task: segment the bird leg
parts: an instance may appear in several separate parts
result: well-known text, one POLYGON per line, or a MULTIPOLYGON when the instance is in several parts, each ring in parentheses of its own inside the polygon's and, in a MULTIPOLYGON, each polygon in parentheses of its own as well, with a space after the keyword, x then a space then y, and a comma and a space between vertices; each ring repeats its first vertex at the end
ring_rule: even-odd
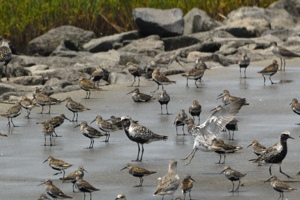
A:
POLYGON ((135 186, 136 187, 141 187, 143 182, 143 178, 142 177, 138 177, 140 178, 140 184, 135 186))
POLYGON ((136 77, 134 75, 134 79, 133 83, 129 86, 127 87, 132 87, 134 84, 136 80, 136 77))
POLYGON ((269 76, 269 79, 271 82, 271 84, 274 84, 272 80, 271 80, 271 76, 269 76))
POLYGON ((281 170, 281 166, 280 164, 279 172, 283 174, 289 178, 294 179, 288 175, 281 170))
POLYGON ((180 160, 187 160, 191 155, 191 157, 187 163, 184 165, 189 165, 191 162, 197 150, 198 149, 194 148, 193 149, 191 152, 186 158, 180 160))
POLYGON ((136 160, 131 160, 134 162, 139 162, 139 157, 140 151, 140 147, 139 143, 137 143, 138 147, 138 152, 136 160))
POLYGON ((195 80, 195 84, 198 89, 199 87, 197 84, 197 80, 195 80))
POLYGON ((54 134, 55 135, 52 134, 53 137, 63 137, 56 134, 58 133, 55 132, 55 128, 53 132, 54 134))
POLYGON ((221 154, 219 154, 219 158, 220 157, 218 162, 215 164, 221 164, 221 154))
POLYGON ((19 127, 17 126, 13 123, 12 118, 11 117, 10 120, 14 127, 19 127))
POLYGON ((187 77, 186 88, 189 88, 188 83, 188 79, 187 77))
POLYGON ((244 70, 244 78, 246 78, 246 67, 244 70))
POLYGON ((141 86, 140 85, 140 77, 138 77, 138 83, 137 87, 141 86))
POLYGON ((49 109, 48 114, 50 114, 51 106, 49 103, 49 109))
POLYGON ((139 162, 143 162, 142 161, 144 150, 143 144, 141 144, 142 148, 141 158, 140 158, 139 162))
POLYGON ((239 179, 239 183, 238 186, 235 191, 235 192, 238 191, 239 191, 240 181, 239 179))
POLYGON ((231 191, 229 192, 234 192, 234 182, 232 180, 233 187, 231 191))
POLYGON ((266 80, 264 75, 262 73, 262 75, 264 79, 264 83, 265 85, 265 80, 266 80))

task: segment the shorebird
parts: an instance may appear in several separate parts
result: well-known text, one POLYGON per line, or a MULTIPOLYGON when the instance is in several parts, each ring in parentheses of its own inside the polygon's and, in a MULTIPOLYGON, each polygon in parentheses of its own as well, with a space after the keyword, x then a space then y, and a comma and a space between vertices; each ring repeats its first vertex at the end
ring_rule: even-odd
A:
POLYGON ((55 135, 55 137, 60 137, 62 136, 58 136, 55 131, 55 127, 56 128, 62 125, 63 124, 65 119, 69 120, 67 121, 71 121, 71 120, 67 118, 64 114, 60 114, 62 115, 56 116, 54 117, 49 119, 49 120, 41 122, 36 122, 36 124, 50 124, 52 125, 54 129, 53 132, 55 135))
POLYGON ((215 140, 217 135, 223 130, 227 123, 231 121, 239 111, 241 107, 241 106, 245 104, 245 99, 240 99, 236 101, 222 107, 219 107, 219 109, 216 109, 206 121, 200 125, 195 127, 194 130, 194 136, 195 134, 193 149, 191 152, 184 160, 186 160, 190 158, 188 162, 185 164, 187 165, 191 162, 197 150, 199 149, 203 151, 215 151, 221 148, 215 147, 213 141, 214 140, 215 140))
POLYGON ((169 115, 168 108, 167 106, 170 100, 170 96, 169 95, 166 91, 166 90, 163 89, 161 93, 159 94, 158 99, 159 104, 160 102, 161 108, 161 115, 163 114, 162 109, 162 105, 166 105, 166 109, 167 113, 165 114, 169 115))
POLYGON ((121 119, 121 117, 112 116, 106 121, 111 121, 111 123, 121 129, 123 129, 121 119))
POLYGON ((138 147, 138 152, 136 160, 133 161, 141 162, 143 157, 144 149, 143 145, 146 144, 148 144, 155 141, 166 140, 167 140, 168 136, 160 135, 153 133, 151 130, 144 126, 140 125, 136 123, 128 116, 124 116, 121 118, 122 122, 123 128, 128 138, 132 141, 137 143, 138 147), (141 158, 140 156, 139 158, 140 150, 140 144, 142 148, 141 158))
POLYGON ((174 121, 174 124, 176 128, 176 134, 179 135, 178 132, 178 126, 182 126, 183 135, 185 135, 184 129, 185 121, 188 117, 187 114, 186 114, 184 109, 181 109, 179 114, 176 117, 174 121))
POLYGON ((156 67, 152 73, 152 77, 153 81, 155 81, 156 82, 158 86, 156 90, 152 92, 156 92, 159 88, 159 85, 162 85, 162 89, 164 89, 164 85, 168 85, 174 83, 176 83, 176 81, 173 81, 167 78, 164 74, 160 73, 160 68, 158 67, 156 67))
POLYGON ((282 181, 278 179, 275 175, 272 175, 269 179, 264 182, 266 182, 270 181, 271 185, 275 191, 276 189, 277 193, 278 191, 280 195, 278 199, 279 200, 281 198, 283 200, 284 198, 284 192, 289 192, 294 190, 298 190, 296 189, 291 187, 282 181))
POLYGON ((244 78, 246 78, 246 70, 250 63, 250 60, 246 53, 243 53, 242 57, 239 59, 238 64, 240 68, 240 78, 241 76, 241 69, 244 68, 244 78))
MULTIPOLYGON (((10 48, 7 40, 3 39, 2 40, 2 44, 0 48, 0 62, 4 62, 4 64, 5 70, 4 70, 7 78, 7 82, 9 79, 8 68, 7 66, 10 61, 11 61, 12 57, 12 52, 10 48)), ((1 83, 1 78, 0 81, 1 83)))
POLYGON ((229 140, 234 140, 234 132, 237 131, 238 131, 238 120, 235 118, 232 120, 227 124, 226 123, 225 130, 226 128, 225 132, 227 130, 229 134, 229 140), (232 135, 231 133, 232 130, 232 135))
POLYGON ((189 108, 189 112, 192 116, 195 121, 195 116, 199 117, 198 118, 198 126, 200 123, 200 114, 202 110, 202 108, 198 101, 196 100, 194 100, 193 103, 189 108))
POLYGON ((247 148, 251 146, 252 148, 252 150, 254 153, 255 154, 258 156, 259 156, 265 153, 267 148, 261 144, 256 140, 253 140, 251 144, 247 146, 247 148))
POLYGON ((7 134, 0 133, 0 138, 3 137, 7 137, 7 134))
POLYGON ((95 120, 96 122, 96 123, 100 130, 101 130, 107 133, 107 135, 105 141, 105 142, 109 142, 110 134, 110 132, 114 132, 120 130, 120 128, 105 120, 103 120, 102 116, 98 115, 97 115, 95 119, 91 122, 92 124, 95 120))
POLYGON ((137 167, 130 163, 128 163, 127 166, 126 166, 119 171, 121 171, 125 169, 129 169, 129 173, 133 176, 135 177, 139 177, 140 181, 140 184, 135 186, 136 187, 142 187, 143 182, 143 178, 144 176, 148 176, 157 172, 153 171, 150 171, 146 169, 139 167, 137 167))
POLYGON ((85 78, 83 74, 81 74, 79 78, 79 84, 80 88, 86 91, 86 95, 85 99, 89 99, 91 94, 91 90, 96 90, 98 91, 103 90, 97 86, 95 86, 95 84, 89 80, 85 78))
POLYGON ((170 160, 169 163, 168 173, 164 176, 163 177, 158 179, 157 189, 154 194, 154 196, 157 195, 161 195, 163 200, 165 195, 173 195, 176 191, 178 188, 180 184, 180 179, 177 173, 177 161, 175 160, 170 160))
MULTIPOLYGON (((300 103, 297 102, 299 101, 295 98, 293 98, 291 104, 290 102, 291 108, 293 111, 295 113, 299 115, 300 115, 300 103)), ((295 124, 298 125, 300 125, 300 123, 295 124)))
POLYGON ((187 126, 188 133, 194 136, 198 135, 195 133, 196 126, 194 122, 194 119, 190 117, 188 117, 185 121, 185 123, 187 126))
POLYGON ((274 83, 271 79, 272 76, 277 73, 278 69, 278 67, 277 60, 273 60, 273 63, 270 65, 266 67, 262 70, 257 73, 261 73, 264 79, 264 85, 266 80, 266 79, 264 75, 269 75, 269 79, 271 82, 271 84, 275 84, 274 83))
POLYGON ((107 136, 108 135, 107 133, 103 133, 94 128, 90 126, 89 127, 86 121, 82 121, 80 124, 74 127, 75 128, 79 126, 80 126, 80 130, 81 130, 83 135, 88 138, 90 139, 90 146, 87 148, 89 149, 93 148, 94 143, 94 139, 97 138, 99 138, 103 136, 107 136))
POLYGON ((224 164, 225 162, 227 152, 228 153, 233 153, 237 151, 242 149, 242 147, 224 143, 224 141, 220 139, 213 139, 212 142, 212 146, 214 146, 215 150, 216 153, 219 154, 220 158, 217 164, 224 164), (222 163, 221 162, 222 154, 224 157, 224 159, 222 163))
MULTIPOLYGON (((223 90, 223 92, 217 96, 217 99, 222 99, 222 101, 224 104, 225 105, 226 105, 241 99, 246 99, 244 98, 238 97, 230 95, 229 91, 227 90, 223 90)), ((249 103, 245 102, 244 105, 249 105, 249 103)))
POLYGON ((48 115, 49 114, 50 114, 51 109, 51 105, 56 105, 61 103, 62 101, 53 97, 48 96, 45 92, 41 91, 41 88, 36 87, 35 90, 34 94, 33 95, 34 98, 33 99, 37 102, 35 103, 39 105, 43 108, 42 109, 40 114, 43 114, 44 106, 48 105, 49 107, 48 115))
POLYGON ((77 176, 76 178, 75 187, 78 188, 79 191, 84 193, 84 200, 85 200, 85 195, 86 197, 85 193, 89 193, 90 195, 90 200, 92 200, 92 192, 99 191, 101 190, 99 189, 98 189, 93 186, 89 183, 81 178, 82 177, 77 176))
POLYGON ((188 84, 188 80, 195 80, 195 84, 198 89, 200 87, 197 84, 197 82, 199 79, 201 83, 201 81, 203 76, 206 70, 210 68, 207 68, 206 64, 199 58, 200 59, 197 59, 195 63, 195 67, 188 72, 181 75, 187 78, 186 87, 189 88, 188 84))
POLYGON ((287 49, 277 45, 277 42, 274 41, 270 43, 272 53, 276 56, 280 58, 281 63, 280 70, 282 70, 282 64, 283 66, 283 71, 285 71, 285 68, 286 64, 285 59, 295 58, 296 57, 300 57, 300 55, 297 54, 292 52, 287 49))
POLYGON ((136 80, 136 77, 138 77, 138 85, 135 87, 139 87, 140 85, 140 78, 144 72, 144 70, 142 68, 135 64, 131 62, 128 62, 126 65, 128 68, 129 73, 133 76, 134 76, 134 80, 132 84, 129 86, 127 87, 132 87, 134 84, 136 80))
POLYGON ((235 170, 228 166, 225 166, 223 171, 220 173, 224 173, 227 179, 231 181, 233 186, 231 191, 229 192, 235 192, 239 191, 240 182, 242 181, 240 181, 244 176, 245 178, 246 174, 244 174, 236 170, 235 170), (239 181, 239 183, 236 189, 234 189, 234 181, 239 181))
POLYGON ((51 200, 50 197, 49 199, 47 195, 43 193, 43 195, 42 193, 38 199, 39 200, 51 200))
POLYGON ((134 102, 147 102, 153 99, 154 99, 152 95, 144 94, 146 93, 141 93, 138 88, 135 88, 134 90, 126 94, 127 95, 132 93, 132 98, 134 102))
POLYGON ((126 200, 126 196, 123 194, 118 194, 115 200, 126 200))
POLYGON ((93 81, 95 86, 99 87, 99 83, 102 78, 103 78, 104 74, 104 72, 102 68, 100 69, 95 69, 92 73, 89 79, 89 80, 93 81))
POLYGON ((192 199, 191 196, 191 190, 193 187, 193 182, 194 182, 196 181, 192 178, 191 177, 190 175, 186 175, 183 180, 182 180, 180 184, 180 188, 182 189, 182 192, 184 196, 184 200, 185 200, 187 191, 189 194, 189 196, 190 200, 192 199))
POLYGON ((49 136, 50 138, 50 146, 52 146, 52 138, 54 130, 54 127, 49 123, 44 123, 42 127, 42 131, 44 135, 44 146, 46 146, 46 136, 49 136))
POLYGON ((62 199, 71 198, 72 200, 72 197, 65 194, 58 188, 53 184, 51 180, 48 179, 44 181, 40 184, 39 185, 45 184, 46 185, 45 190, 46 188, 46 193, 54 199, 62 199))
POLYGON ((58 171, 60 171, 54 174, 55 175, 63 173, 63 179, 65 175, 65 171, 64 170, 72 166, 73 165, 65 162, 65 161, 53 158, 54 157, 50 156, 42 163, 44 163, 48 161, 49 166, 53 169, 58 171))
POLYGON ((294 139, 294 138, 290 136, 290 132, 289 131, 285 131, 280 134, 280 142, 277 143, 271 147, 267 148, 267 150, 256 159, 250 160, 256 163, 263 164, 261 163, 270 165, 269 170, 270 175, 272 175, 271 168, 273 164, 278 164, 279 166, 279 172, 283 174, 289 178, 291 178, 290 176, 285 173, 281 170, 281 164, 284 159, 286 156, 288 151, 287 146, 287 139, 292 138, 290 139, 294 139))
POLYGON ((30 99, 25 96, 23 96, 21 100, 20 99, 19 103, 22 107, 22 108, 26 109, 27 113, 28 114, 24 117, 29 119, 30 118, 29 115, 31 114, 31 110, 35 107, 37 106, 37 104, 33 102, 34 101, 30 99))
POLYGON ((6 117, 8 120, 8 124, 6 125, 10 127, 12 125, 10 125, 11 123, 14 127, 18 127, 13 123, 12 118, 14 118, 20 115, 22 111, 22 107, 21 107, 18 102, 17 104, 9 108, 6 112, 1 114, 1 116, 6 117))
POLYGON ((77 122, 78 120, 78 112, 82 112, 87 110, 91 110, 90 109, 77 102, 73 101, 71 97, 67 97, 64 101, 67 101, 66 106, 72 113, 73 111, 73 115, 72 122, 77 122))
POLYGON ((68 175, 64 178, 60 178, 60 180, 64 181, 63 182, 67 181, 71 181, 73 184, 73 192, 75 192, 74 187, 75 187, 76 177, 78 177, 83 178, 84 174, 84 172, 87 172, 81 164, 78 168, 79 169, 75 171, 68 175))

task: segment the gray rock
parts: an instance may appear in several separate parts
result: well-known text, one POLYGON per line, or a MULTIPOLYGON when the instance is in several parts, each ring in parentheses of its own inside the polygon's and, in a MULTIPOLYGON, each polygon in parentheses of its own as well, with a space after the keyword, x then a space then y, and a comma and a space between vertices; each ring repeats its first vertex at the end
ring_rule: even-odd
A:
POLYGON ((224 21, 224 25, 229 24, 236 21, 239 21, 247 19, 257 19, 269 21, 269 16, 268 16, 266 11, 264 8, 254 7, 241 7, 236 10, 231 11, 227 16, 227 17, 224 21))
POLYGON ((143 55, 136 53, 122 51, 121 53, 120 51, 120 58, 119 65, 124 65, 124 66, 128 63, 126 62, 131 62, 136 64, 140 64, 138 65, 143 68, 147 65, 145 64, 152 59, 151 57, 143 55))
POLYGON ((165 10, 149 8, 137 8, 133 10, 132 14, 139 31, 140 34, 145 36, 154 35, 154 34, 158 35, 162 37, 166 37, 182 35, 183 34, 184 26, 184 21, 182 15, 183 15, 182 10, 177 8, 173 9, 165 10))
POLYGON ((43 77, 41 76, 24 76, 26 77, 22 76, 24 77, 19 77, 11 79, 11 83, 12 82, 19 85, 33 86, 34 85, 43 85, 44 83, 45 82, 43 77))
POLYGON ((79 47, 85 43, 96 37, 94 33, 93 32, 84 30, 76 27, 70 26, 63 26, 53 29, 52 29, 46 33, 30 41, 27 47, 27 54, 31 55, 35 55, 36 54, 44 56, 48 56, 60 45, 63 40, 65 44, 67 40, 68 41, 66 46, 71 48, 72 50, 75 48, 81 49, 79 47))
POLYGON ((281 30, 275 29, 277 30, 268 30, 263 33, 262 36, 271 35, 277 37, 281 40, 284 41, 286 40, 296 32, 294 30, 284 29, 279 29, 281 30))
POLYGON ((162 40, 164 43, 165 49, 163 50, 168 51, 176 50, 176 49, 185 47, 193 45, 199 42, 199 40, 194 37, 184 36, 178 36, 174 37, 162 38, 162 40))
POLYGON ((10 84, 2 83, 0 83, 0 95, 3 95, 4 93, 17 91, 17 88, 14 86, 10 84))

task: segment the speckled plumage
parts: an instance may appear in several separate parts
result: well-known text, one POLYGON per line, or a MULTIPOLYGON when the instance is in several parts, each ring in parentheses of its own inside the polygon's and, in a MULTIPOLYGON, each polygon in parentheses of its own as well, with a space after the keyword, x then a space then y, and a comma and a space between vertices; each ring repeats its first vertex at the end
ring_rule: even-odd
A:
POLYGON ((56 137, 60 137, 56 134, 55 129, 56 128, 62 125, 63 124, 65 119, 66 119, 70 121, 64 114, 60 114, 62 115, 56 116, 54 117, 49 119, 49 120, 41 122, 37 122, 36 124, 48 124, 48 123, 52 125, 54 129, 53 133, 54 133, 56 137))
POLYGON ((45 184, 46 193, 54 199, 62 199, 71 198, 72 200, 72 197, 65 194, 58 188, 53 184, 51 180, 48 179, 44 181, 40 184, 39 185, 45 184))
POLYGON ((44 106, 48 105, 49 107, 48 115, 49 114, 50 114, 51 109, 51 105, 56 105, 61 103, 62 101, 53 97, 48 96, 46 93, 41 91, 41 88, 36 87, 35 90, 34 94, 33 94, 35 102, 42 107, 41 113, 39 114, 42 114, 44 109, 44 106))
POLYGON ((160 72, 160 68, 158 67, 156 67, 152 73, 152 77, 153 81, 155 81, 156 82, 158 86, 156 90, 154 92, 158 90, 159 89, 159 85, 162 85, 162 89, 164 89, 164 85, 168 85, 174 83, 176 83, 176 81, 173 81, 168 78, 163 74, 160 72))
POLYGON ((182 126, 183 135, 185 135, 184 129, 185 121, 188 117, 187 114, 186 114, 184 109, 181 109, 179 114, 176 117, 174 121, 174 123, 176 130, 176 134, 179 135, 178 132, 178 126, 182 126))
POLYGON ((236 146, 231 144, 226 144, 223 140, 219 139, 214 139, 212 143, 213 148, 214 148, 216 153, 219 154, 220 158, 217 164, 224 164, 225 162, 226 154, 229 153, 233 153, 239 150, 244 149, 240 146, 236 146), (221 162, 222 154, 224 157, 224 159, 222 163, 221 162))
POLYGON ((76 179, 75 186, 79 191, 84 193, 84 200, 85 198, 85 193, 90 193, 90 200, 92 200, 92 192, 99 191, 101 190, 99 189, 98 189, 93 186, 88 182, 84 180, 80 177, 77 176, 76 179))
POLYGON ((78 112, 82 112, 87 110, 91 110, 90 109, 77 102, 73 101, 71 97, 67 97, 64 101, 66 101, 66 106, 72 113, 73 111, 73 117, 71 121, 73 122, 77 122, 78 120, 78 112))
POLYGON ((31 110, 35 107, 38 106, 34 101, 30 99, 25 96, 23 96, 21 100, 20 99, 19 103, 22 107, 22 108, 26 109, 27 113, 28 114, 24 117, 29 118, 30 112, 31 114, 31 110))
POLYGON ((65 175, 65 171, 64 170, 72 166, 72 164, 66 163, 66 162, 62 160, 56 159, 54 157, 50 156, 44 161, 44 163, 48 161, 49 166, 53 169, 58 171, 60 172, 53 174, 55 175, 63 173, 63 179, 65 175))
POLYGON ((128 62, 126 65, 128 68, 129 73, 134 77, 134 81, 133 82, 130 86, 131 87, 133 86, 136 80, 136 77, 138 77, 138 83, 137 87, 141 86, 140 85, 140 78, 144 72, 144 70, 142 68, 135 64, 131 62, 128 62))
MULTIPOLYGON (((4 69, 7 79, 8 81, 9 79, 8 68, 7 64, 11 61, 12 57, 12 52, 10 48, 7 40, 3 39, 2 42, 0 49, 0 62, 4 62, 5 71, 4 69)), ((0 81, 1 83, 1 78, 0 81)))
POLYGON ((50 146, 52 146, 52 138, 54 130, 54 128, 52 124, 48 123, 44 123, 43 125, 42 123, 42 132, 44 135, 44 146, 46 146, 46 137, 49 136, 50 140, 50 146))
MULTIPOLYGON (((291 103, 290 104, 292 111, 297 114, 300 115, 300 104, 296 98, 293 98, 291 103)), ((297 123, 297 125, 300 125, 300 123, 297 123)))
POLYGON ((89 99, 91 94, 91 90, 98 90, 98 91, 102 90, 102 89, 96 86, 95 85, 95 84, 86 78, 85 79, 84 75, 80 75, 79 80, 79 84, 80 88, 86 91, 86 97, 84 98, 89 99))
POLYGON ((111 123, 103 119, 102 116, 98 115, 97 115, 95 119, 91 122, 92 124, 95 120, 96 122, 96 123, 100 130, 101 130, 107 133, 107 135, 105 141, 105 142, 109 142, 110 134, 110 132, 114 132, 120 130, 120 128, 115 125, 114 125, 111 123))
POLYGON ((195 118, 193 117, 197 116, 198 118, 198 126, 200 123, 200 116, 202 109, 202 108, 198 101, 196 100, 194 100, 193 103, 189 108, 189 112, 192 116, 195 121, 195 118))
POLYGON ((195 62, 194 68, 188 72, 181 75, 187 78, 186 85, 186 87, 189 88, 188 84, 188 80, 195 80, 195 84, 198 89, 200 87, 197 84, 197 82, 199 79, 201 83, 202 79, 202 78, 206 70, 208 69, 205 63, 199 58, 195 62))
POLYGON ((270 183, 274 190, 278 192, 279 192, 280 196, 279 196, 278 200, 281 198, 283 200, 284 198, 284 192, 289 192, 294 190, 298 190, 296 189, 291 187, 282 181, 278 179, 275 175, 273 175, 266 181, 265 182, 271 181, 270 183))
POLYGON ((182 180, 180 184, 180 188, 182 189, 182 193, 184 194, 184 200, 185 200, 186 196, 186 193, 189 193, 190 200, 192 200, 191 195, 191 191, 193 187, 193 182, 195 182, 195 181, 190 175, 186 175, 183 180, 182 180))
POLYGON ((247 148, 251 146, 252 148, 252 150, 254 153, 255 154, 258 156, 263 155, 261 154, 265 153, 266 149, 267 149, 264 145, 260 144, 257 140, 253 140, 251 144, 247 146, 247 148))
POLYGON ((60 180, 62 180, 64 182, 69 181, 73 183, 73 192, 75 192, 74 187, 75 187, 76 177, 78 177, 83 178, 84 174, 84 172, 87 172, 82 165, 80 165, 77 170, 71 173, 64 178, 60 178, 60 180))
POLYGON ((163 89, 161 93, 159 94, 158 99, 159 104, 160 102, 161 108, 161 114, 163 114, 162 109, 162 105, 166 105, 166 109, 167 113, 165 114, 169 115, 168 108, 169 107, 167 107, 170 100, 170 96, 169 95, 166 91, 166 90, 163 89))
POLYGON ((6 112, 1 114, 2 117, 6 117, 8 120, 8 124, 6 125, 10 127, 11 125, 11 123, 14 127, 18 127, 13 123, 12 118, 14 118, 20 115, 22 111, 22 107, 21 107, 18 102, 17 104, 9 108, 6 112))
MULTIPOLYGON (((231 104, 229 103, 235 102, 241 99, 246 99, 244 98, 238 97, 230 95, 230 92, 227 90, 223 90, 223 92, 222 93, 218 95, 217 99, 222 99, 222 102, 225 104, 223 105, 231 104)), ((245 102, 244 105, 249 105, 249 103, 245 102)))
POLYGON ((264 79, 264 85, 266 80, 265 75, 269 75, 269 79, 271 83, 271 84, 275 84, 274 83, 271 79, 272 76, 277 73, 278 69, 278 67, 277 60, 273 60, 272 64, 264 68, 263 70, 257 72, 260 73, 261 73, 264 79))
POLYGON ((147 102, 153 99, 154 99, 152 95, 144 94, 146 93, 141 93, 137 87, 136 89, 135 89, 132 91, 126 94, 127 95, 132 93, 132 98, 134 102, 147 102))
POLYGON ((244 174, 236 170, 235 170, 228 166, 225 166, 223 171, 220 173, 224 173, 226 178, 232 182, 233 187, 231 191, 229 192, 235 192, 239 191, 240 181, 242 178, 246 176, 246 174, 244 174), (239 181, 239 183, 236 189, 234 189, 234 181, 239 181))

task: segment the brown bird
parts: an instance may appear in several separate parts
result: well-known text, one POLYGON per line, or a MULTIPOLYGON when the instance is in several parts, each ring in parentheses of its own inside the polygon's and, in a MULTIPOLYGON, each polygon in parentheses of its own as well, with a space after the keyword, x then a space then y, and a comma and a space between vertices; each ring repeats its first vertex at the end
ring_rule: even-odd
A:
POLYGON ((80 88, 86 91, 86 95, 85 99, 89 99, 91 94, 91 90, 98 90, 98 91, 102 90, 102 89, 96 86, 95 85, 95 84, 90 81, 89 80, 85 78, 83 74, 81 74, 79 78, 79 84, 80 88))
MULTIPOLYGON (((7 64, 8 65, 12 58, 12 52, 9 46, 8 40, 2 39, 2 43, 0 49, 0 62, 4 62, 4 67, 6 68, 2 71, 4 71, 7 78, 7 82, 9 79, 8 68, 7 64)), ((1 78, 0 81, 1 83, 1 78)))
POLYGON ((214 139, 212 143, 213 143, 214 148, 216 149, 215 151, 218 155, 219 153, 220 158, 217 164, 224 164, 225 162, 227 152, 228 153, 233 153, 239 150, 243 149, 241 146, 237 146, 229 144, 227 144, 221 139, 214 139), (222 154, 224 157, 224 159, 222 163, 221 162, 222 154))
POLYGON ((157 90, 159 89, 159 85, 162 85, 162 89, 164 89, 164 85, 168 85, 174 83, 176 83, 176 81, 173 81, 167 78, 164 74, 160 73, 160 68, 158 67, 156 67, 153 72, 152 75, 153 82, 154 81, 156 82, 158 86, 156 90, 152 92, 158 91, 157 90))
POLYGON ((196 100, 194 100, 193 103, 189 108, 189 112, 192 116, 195 121, 195 118, 193 117, 197 116, 198 118, 198 126, 200 123, 200 114, 202 110, 202 108, 198 101, 196 100))
MULTIPOLYGON (((229 103, 235 102, 242 99, 246 99, 244 98, 238 97, 230 95, 229 91, 227 90, 223 90, 223 93, 219 94, 217 98, 218 99, 222 99, 222 102, 225 104, 223 105, 231 104, 229 103)), ((246 102, 242 105, 248 105, 250 104, 246 102)))
POLYGON ((135 89, 132 91, 126 94, 127 95, 132 93, 132 98, 134 102, 147 102, 153 99, 154 99, 152 95, 144 94, 146 93, 141 93, 137 87, 136 89, 135 89))
POLYGON ((75 171, 70 174, 64 178, 60 178, 60 180, 64 181, 63 182, 67 181, 71 181, 73 184, 73 192, 75 192, 74 187, 75 187, 76 177, 78 177, 83 178, 84 174, 84 172, 87 172, 81 164, 78 168, 79 169, 75 171))
POLYGON ((62 199, 71 198, 72 200, 72 197, 65 194, 58 188, 54 185, 53 184, 51 180, 48 179, 44 181, 40 184, 39 185, 45 184, 46 185, 45 190, 46 188, 46 193, 54 199, 62 199))
POLYGON ((56 128, 62 125, 63 124, 65 119, 69 120, 67 121, 71 121, 71 120, 67 118, 64 114, 60 114, 62 115, 56 116, 54 117, 49 119, 49 120, 41 122, 36 122, 36 124, 50 124, 52 125, 54 129, 53 133, 55 134, 55 137, 60 137, 62 136, 58 136, 55 131, 55 127, 56 128))
POLYGON ((193 69, 186 73, 182 74, 182 76, 185 76, 187 78, 186 87, 189 88, 188 84, 188 80, 195 80, 195 84, 198 89, 200 87, 197 85, 197 81, 200 80, 200 82, 202 81, 202 77, 203 77, 205 71, 208 69, 205 63, 204 63, 200 58, 196 60, 195 65, 193 69))
POLYGON ((77 102, 73 101, 71 97, 67 97, 64 101, 67 101, 66 106, 72 113, 73 111, 73 117, 71 121, 73 122, 77 122, 78 120, 78 112, 82 112, 87 110, 91 110, 90 109, 77 102))
POLYGON ((284 192, 289 192, 294 190, 298 190, 296 189, 291 187, 282 181, 278 179, 275 175, 273 175, 266 181, 265 182, 271 181, 271 185, 275 191, 276 189, 277 193, 278 191, 280 195, 278 199, 279 200, 281 198, 283 200, 284 198, 284 192))
POLYGON ((183 135, 185 135, 184 129, 185 121, 188 117, 187 114, 186 114, 184 109, 181 109, 179 114, 176 117, 174 121, 174 124, 176 128, 176 134, 179 135, 178 132, 178 126, 182 126, 183 135))
POLYGON ((241 69, 244 68, 244 78, 246 78, 246 70, 250 63, 250 60, 248 56, 247 57, 247 53, 243 53, 242 57, 239 59, 238 64, 240 68, 240 78, 241 76, 241 69))
POLYGON ((232 190, 229 192, 237 192, 239 189, 240 183, 240 179, 241 179, 247 175, 245 174, 244 174, 236 170, 235 170, 228 166, 225 166, 223 171, 220 173, 224 173, 226 178, 232 182, 233 186, 232 190), (239 181, 239 183, 236 189, 234 191, 234 181, 239 181))
POLYGON ((44 123, 42 127, 42 131, 44 135, 44 146, 46 146, 46 136, 49 136, 50 138, 50 146, 52 146, 52 138, 54 130, 54 127, 49 123, 44 123))
POLYGON ((48 115, 49 114, 50 114, 51 109, 51 105, 56 105, 61 103, 62 101, 53 97, 48 96, 45 92, 41 91, 41 88, 37 87, 35 89, 34 95, 33 93, 34 99, 38 105, 42 106, 42 110, 40 114, 42 114, 44 109, 44 106, 48 105, 49 107, 48 115))
POLYGON ((196 181, 192 178, 191 177, 190 175, 186 175, 183 180, 182 180, 180 184, 180 188, 182 189, 182 193, 184 194, 184 200, 185 200, 186 196, 187 191, 189 194, 190 200, 192 199, 191 196, 191 190, 193 187, 193 182, 194 182, 196 181))
POLYGON ((92 200, 92 192, 96 191, 100 191, 100 189, 98 189, 93 186, 89 183, 81 178, 82 177, 77 176, 76 179, 75 185, 78 189, 79 191, 84 193, 84 200, 85 200, 85 195, 86 197, 85 192, 90 193, 90 200, 92 200))
POLYGON ((259 156, 265 153, 266 151, 266 147, 261 144, 256 140, 253 140, 251 144, 247 146, 247 148, 251 146, 254 153, 258 156, 259 156))
POLYGON ((144 72, 144 70, 142 68, 135 64, 131 62, 128 62, 126 65, 128 68, 129 73, 133 76, 134 76, 134 80, 132 84, 129 86, 127 87, 132 87, 134 84, 136 80, 136 77, 138 77, 138 83, 137 87, 141 86, 140 85, 140 78, 144 72))
POLYGON ((12 118, 14 118, 20 115, 22 111, 22 107, 21 107, 18 102, 17 104, 9 108, 5 113, 1 114, 1 116, 6 117, 8 120, 8 124, 6 125, 10 127, 11 122, 13 126, 16 127, 18 126, 14 125, 13 120, 12 122, 12 118))
POLYGON ((168 111, 168 107, 167 106, 170 100, 170 97, 166 91, 166 90, 163 89, 161 93, 158 98, 158 102, 160 103, 161 107, 161 114, 163 114, 162 111, 162 105, 166 105, 166 109, 167 113, 165 114, 169 115, 168 111))
POLYGON ((29 119, 30 118, 29 116, 31 112, 31 111, 34 107, 38 106, 34 101, 30 99, 25 96, 23 96, 19 103, 22 107, 22 108, 26 109, 27 113, 27 115, 25 117, 29 119))
POLYGON ((137 167, 133 165, 130 163, 128 163, 127 166, 126 166, 119 171, 121 171, 125 169, 129 169, 129 173, 133 176, 135 177, 139 177, 140 179, 140 184, 135 186, 136 187, 141 187, 143 183, 143 178, 144 176, 148 176, 157 172, 153 171, 150 171, 146 169, 139 167, 137 167))
POLYGON ((99 83, 102 78, 103 78, 104 74, 104 72, 102 68, 100 69, 95 69, 92 73, 89 79, 94 82, 94 85, 98 87, 99 87, 99 83))
POLYGON ((261 73, 264 79, 264 85, 266 80, 265 75, 269 75, 269 79, 271 82, 271 84, 274 84, 272 80, 271 79, 272 76, 277 73, 278 69, 278 67, 277 60, 273 60, 273 63, 270 65, 266 67, 262 70, 257 73, 261 73))
MULTIPOLYGON (((291 104, 290 102, 291 108, 293 111, 295 113, 299 115, 300 115, 300 103, 297 102, 299 101, 295 98, 293 98, 291 104)), ((297 123, 297 125, 300 125, 300 123, 297 123)))
POLYGON ((44 163, 48 161, 49 166, 53 169, 58 171, 60 172, 53 174, 55 175, 63 173, 63 179, 65 175, 65 171, 64 170, 72 166, 73 165, 65 162, 65 161, 53 158, 54 157, 50 156, 42 163, 44 163))

